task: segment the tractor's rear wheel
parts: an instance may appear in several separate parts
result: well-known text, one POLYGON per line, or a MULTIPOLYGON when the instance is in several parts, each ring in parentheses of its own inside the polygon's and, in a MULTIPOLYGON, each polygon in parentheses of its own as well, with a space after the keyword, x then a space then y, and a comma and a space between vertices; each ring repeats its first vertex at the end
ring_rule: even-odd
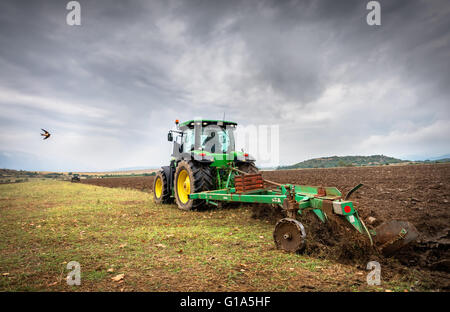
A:
POLYGON ((176 168, 174 182, 175 194, 175 198, 178 208, 184 210, 200 209, 206 207, 206 204, 204 200, 189 198, 189 194, 212 190, 214 187, 213 169, 208 165, 201 164, 193 161, 180 161, 176 168))
POLYGON ((165 175, 164 171, 160 170, 155 177, 153 187, 153 198, 154 202, 158 204, 162 203, 163 204, 167 204, 171 202, 171 201, 168 182, 167 178, 165 175))
POLYGON ((256 167, 254 163, 250 162, 245 162, 237 165, 238 169, 245 172, 250 174, 254 174, 259 173, 259 171, 257 167, 256 167))

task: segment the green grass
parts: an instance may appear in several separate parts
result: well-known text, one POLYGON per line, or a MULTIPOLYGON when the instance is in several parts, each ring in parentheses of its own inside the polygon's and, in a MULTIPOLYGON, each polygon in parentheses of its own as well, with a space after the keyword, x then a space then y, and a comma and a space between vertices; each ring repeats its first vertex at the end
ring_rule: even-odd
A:
MULTIPOLYGON (((0 291, 306 291, 353 291, 378 290, 365 284, 366 272, 349 266, 301 255, 284 253, 275 249, 272 238, 273 224, 252 218, 249 207, 234 209, 193 212, 180 211, 175 205, 154 205, 150 194, 133 190, 106 188, 76 183, 56 181, 37 181, 25 183, 0 185, 0 291), (70 271, 65 267, 69 261, 78 261, 81 266, 81 286, 67 286, 65 278, 70 271), (117 282, 110 279, 119 274, 124 274, 123 280, 117 282)), ((389 281, 390 286, 400 291, 406 287, 402 281, 389 281)))

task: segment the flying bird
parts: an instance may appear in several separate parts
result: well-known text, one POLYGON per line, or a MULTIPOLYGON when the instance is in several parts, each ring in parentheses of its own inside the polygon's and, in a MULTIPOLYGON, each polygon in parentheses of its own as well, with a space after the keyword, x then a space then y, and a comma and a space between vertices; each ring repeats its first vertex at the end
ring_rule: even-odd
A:
POLYGON ((49 138, 51 134, 47 131, 44 129, 40 129, 45 132, 40 134, 42 135, 40 136, 44 136, 44 139, 42 140, 45 140, 49 138))

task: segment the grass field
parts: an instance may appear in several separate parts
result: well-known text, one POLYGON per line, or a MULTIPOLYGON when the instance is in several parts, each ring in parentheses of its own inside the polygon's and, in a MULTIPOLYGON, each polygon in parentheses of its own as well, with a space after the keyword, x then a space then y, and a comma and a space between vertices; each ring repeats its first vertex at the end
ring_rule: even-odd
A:
POLYGON ((414 280, 414 274, 410 272, 382 280, 382 286, 368 286, 366 282, 367 271, 362 267, 341 264, 302 255, 284 253, 275 249, 272 238, 273 224, 251 218, 250 208, 241 208, 200 212, 183 212, 174 205, 159 206, 152 203, 151 195, 140 191, 108 188, 60 181, 38 181, 24 183, 0 185, 0 291, 382 291, 386 290, 403 291, 411 286, 414 280), (69 271, 66 266, 69 261, 78 261, 81 266, 81 286, 68 286, 65 279, 69 271))

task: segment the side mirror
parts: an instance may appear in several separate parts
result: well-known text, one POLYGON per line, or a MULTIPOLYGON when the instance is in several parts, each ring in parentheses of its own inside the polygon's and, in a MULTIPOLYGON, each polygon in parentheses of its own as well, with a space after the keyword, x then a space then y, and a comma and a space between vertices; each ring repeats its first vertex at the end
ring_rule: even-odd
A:
POLYGON ((169 132, 168 135, 168 141, 173 141, 173 136, 171 132, 169 132))

